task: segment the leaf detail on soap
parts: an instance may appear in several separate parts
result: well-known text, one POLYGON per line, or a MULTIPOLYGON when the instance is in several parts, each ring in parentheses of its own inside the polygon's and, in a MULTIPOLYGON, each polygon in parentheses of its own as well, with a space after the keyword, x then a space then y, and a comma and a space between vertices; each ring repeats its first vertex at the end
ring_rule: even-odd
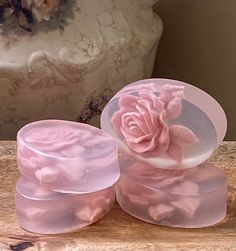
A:
POLYGON ((189 129, 183 126, 179 125, 173 125, 169 127, 170 131, 172 142, 180 146, 186 147, 199 142, 199 140, 197 136, 189 129))

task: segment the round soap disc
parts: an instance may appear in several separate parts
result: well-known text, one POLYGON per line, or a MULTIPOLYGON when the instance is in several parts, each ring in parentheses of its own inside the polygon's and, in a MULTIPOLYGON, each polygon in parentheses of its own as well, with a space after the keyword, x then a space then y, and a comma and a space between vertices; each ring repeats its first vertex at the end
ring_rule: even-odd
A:
POLYGON ((209 157, 222 141, 225 135, 227 126, 226 116, 220 105, 209 95, 197 87, 179 81, 164 79, 148 79, 135 82, 123 88, 114 96, 103 110, 101 118, 101 126, 103 131, 107 132, 115 138, 119 145, 120 152, 124 154, 131 155, 138 160, 154 166, 158 168, 169 169, 189 168, 200 164, 207 160, 209 157))
POLYGON ((74 231, 91 224, 103 217, 111 208, 115 200, 115 190, 114 185, 105 189, 90 193, 82 194, 65 194, 53 192, 46 189, 21 177, 17 182, 15 200, 17 218, 21 227, 31 232, 43 234, 54 234, 70 232, 74 231))
POLYGON ((113 138, 99 129, 88 125, 74 122, 59 120, 44 120, 31 123, 22 128, 18 133, 17 137, 18 151, 18 166, 21 173, 25 178, 38 184, 43 185, 46 189, 66 193, 86 193, 104 189, 113 185, 119 179, 118 153, 117 144, 113 138))
POLYGON ((154 224, 174 227, 195 228, 209 226, 217 223, 225 217, 227 208, 227 187, 226 178, 223 172, 218 168, 212 164, 206 162, 190 169, 180 170, 164 170, 158 169, 142 164, 135 162, 128 162, 126 158, 121 161, 121 177, 118 183, 116 194, 119 205, 127 212, 135 217, 154 224))

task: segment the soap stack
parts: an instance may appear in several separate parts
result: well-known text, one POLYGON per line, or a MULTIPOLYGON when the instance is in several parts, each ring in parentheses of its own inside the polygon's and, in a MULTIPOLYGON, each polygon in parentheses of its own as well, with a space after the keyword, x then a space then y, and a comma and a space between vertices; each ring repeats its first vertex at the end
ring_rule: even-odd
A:
POLYGON ((115 184, 119 178, 120 174, 117 155, 118 155, 118 148, 114 139, 99 129, 91 126, 74 122, 59 120, 45 120, 31 123, 20 129, 17 136, 18 154, 17 159, 20 172, 22 176, 18 181, 16 187, 16 197, 15 195, 17 217, 21 226, 25 229, 32 232, 51 234, 68 232, 73 231, 88 225, 96 221, 106 214, 111 208, 115 199, 115 184))
POLYGON ((121 89, 110 101, 104 109, 101 118, 102 130, 110 134, 119 144, 121 177, 116 188, 117 200, 122 209, 135 217, 150 223, 167 226, 192 228, 209 226, 217 223, 225 217, 227 205, 227 186, 225 174, 218 168, 207 161, 213 152, 219 145, 225 136, 227 124, 224 112, 220 106, 213 98, 203 91, 191 85, 179 81, 164 79, 148 79, 135 82, 121 89))

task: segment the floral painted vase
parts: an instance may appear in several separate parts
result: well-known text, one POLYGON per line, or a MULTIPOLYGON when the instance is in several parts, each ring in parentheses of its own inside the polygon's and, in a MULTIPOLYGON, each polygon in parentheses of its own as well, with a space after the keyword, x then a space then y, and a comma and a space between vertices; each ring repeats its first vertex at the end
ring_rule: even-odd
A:
POLYGON ((98 116, 106 102, 126 83, 146 77, 150 77, 152 72, 157 48, 162 32, 162 23, 159 17, 154 13, 152 8, 157 0, 50 0, 25 0, 19 1, 0 0, 0 114, 0 138, 11 138, 15 137, 17 130, 25 124, 39 119, 54 118, 71 120, 96 124, 98 120, 98 116))

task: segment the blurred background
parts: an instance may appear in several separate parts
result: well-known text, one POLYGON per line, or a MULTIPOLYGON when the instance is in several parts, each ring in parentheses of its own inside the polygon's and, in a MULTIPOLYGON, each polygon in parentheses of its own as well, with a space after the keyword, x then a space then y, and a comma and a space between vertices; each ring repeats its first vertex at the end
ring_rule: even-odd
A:
POLYGON ((164 26, 163 36, 160 43, 155 67, 153 77, 160 77, 171 78, 181 80, 195 85, 206 91, 218 101, 224 109, 226 113, 228 121, 228 127, 227 140, 236 140, 236 43, 236 0, 200 0, 196 1, 182 0, 161 0, 155 5, 155 10, 162 19, 164 26))
MULTIPOLYGON (((228 123, 228 132, 225 140, 236 140, 236 101, 236 0, 199 0, 195 1, 185 0, 159 0, 154 8, 156 13, 161 17, 164 27, 163 35, 160 42, 153 73, 153 77, 172 78, 190 83, 206 91, 218 101, 226 112, 228 123)), ((24 74, 11 79, 12 72, 7 73, 8 80, 3 74, 0 95, 2 102, 0 108, 3 123, 0 123, 0 139, 15 139, 16 130, 25 124, 36 119, 52 118, 51 114, 54 114, 53 118, 75 119, 86 123, 86 117, 91 118, 95 110, 95 119, 99 120, 99 114, 103 106, 109 99, 111 93, 96 93, 90 92, 94 89, 98 89, 93 81, 82 79, 79 72, 78 78, 85 87, 83 98, 78 99, 76 92, 77 85, 73 85, 74 97, 67 86, 73 81, 64 81, 60 74, 52 73, 58 78, 55 82, 50 74, 52 74, 47 61, 40 63, 34 78, 34 74, 24 74), (55 85, 58 79, 62 82, 60 88, 55 85)), ((145 76, 150 76, 155 55, 154 50, 150 50, 148 46, 145 48, 147 55, 144 62, 137 43, 130 42, 133 46, 135 54, 134 60, 130 60, 130 66, 133 70, 129 77, 125 77, 126 66, 122 64, 122 74, 115 73, 114 84, 127 83, 132 80, 139 79, 145 76), (142 68, 148 69, 148 75, 142 68)), ((161 36, 161 22, 154 22, 152 28, 148 22, 142 27, 142 18, 138 15, 138 21, 136 25, 141 27, 140 31, 135 27, 137 34, 142 34, 138 38, 146 40, 146 44, 151 44, 161 36)), ((117 51, 121 50, 124 58, 129 61, 128 47, 118 47, 114 52, 110 49, 110 62, 115 62, 122 58, 117 51)), ((96 73, 101 79, 101 83, 106 86, 106 79, 103 75, 104 67, 102 67, 101 72, 96 73)), ((149 0, 151 5, 157 0, 149 0)), ((139 4, 144 2, 148 0, 139 0, 139 4)), ((93 40, 87 40, 88 45, 93 40)), ((130 29, 134 29, 131 24, 130 29)), ((76 79, 77 74, 73 74, 76 79)))

